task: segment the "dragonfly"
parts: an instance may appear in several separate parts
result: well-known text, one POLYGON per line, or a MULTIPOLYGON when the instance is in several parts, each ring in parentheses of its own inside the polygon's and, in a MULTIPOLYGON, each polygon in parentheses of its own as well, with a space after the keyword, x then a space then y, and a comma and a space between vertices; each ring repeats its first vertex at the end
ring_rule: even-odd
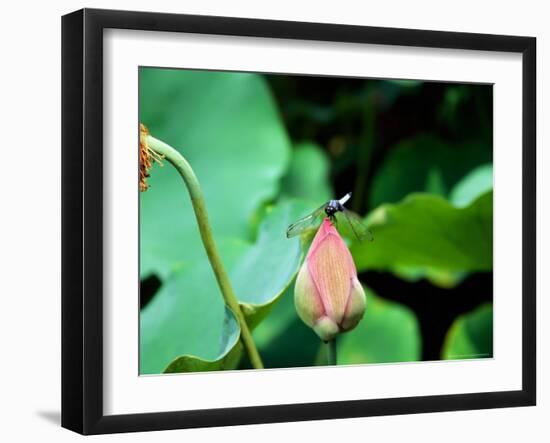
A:
POLYGON ((343 206, 351 197, 352 193, 350 192, 343 197, 337 200, 330 200, 308 215, 302 218, 289 226, 286 234, 288 239, 301 234, 307 230, 315 228, 319 225, 322 218, 326 217, 334 223, 338 222, 336 214, 343 214, 345 220, 351 230, 359 241, 367 240, 372 241, 373 237, 370 231, 367 229, 358 215, 343 206))

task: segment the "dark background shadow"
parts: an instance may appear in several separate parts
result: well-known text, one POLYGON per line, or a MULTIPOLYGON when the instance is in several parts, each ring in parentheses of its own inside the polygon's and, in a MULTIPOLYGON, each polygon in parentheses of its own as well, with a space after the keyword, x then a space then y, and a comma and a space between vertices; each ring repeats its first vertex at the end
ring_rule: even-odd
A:
POLYGON ((61 424, 61 412, 57 410, 50 410, 46 411, 36 411, 36 415, 53 425, 60 426, 61 424))

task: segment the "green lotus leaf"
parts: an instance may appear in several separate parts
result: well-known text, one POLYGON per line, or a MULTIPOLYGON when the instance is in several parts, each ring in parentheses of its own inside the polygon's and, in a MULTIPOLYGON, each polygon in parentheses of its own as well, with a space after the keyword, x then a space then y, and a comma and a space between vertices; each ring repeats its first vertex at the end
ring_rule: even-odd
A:
POLYGON ((320 340, 316 334, 298 318, 294 304, 294 285, 292 284, 282 296, 271 312, 254 331, 253 336, 267 368, 298 367, 312 366, 316 364, 316 360, 319 350, 320 340))
MULTIPOLYGON (((471 204, 479 197, 485 193, 492 190, 493 178, 493 171, 492 164, 486 164, 475 168, 471 171, 456 184, 451 191, 449 197, 449 202, 457 208, 463 208, 471 204)), ((463 270, 458 271, 441 267, 429 266, 416 266, 396 266, 391 270, 394 274, 407 281, 416 281, 425 278, 438 287, 451 288, 460 283, 469 274, 463 270)))
MULTIPOLYGON (((227 312, 208 261, 205 257, 194 264, 188 264, 173 272, 161 289, 141 312, 141 332, 140 373, 145 374, 168 372, 181 372, 235 368, 242 354, 241 345, 234 339, 240 335, 240 329, 232 313, 227 312)), ((310 206, 300 201, 287 201, 269 209, 260 227, 255 243, 248 243, 238 240, 219 242, 220 251, 228 270, 231 283, 245 313, 249 325, 252 329, 263 319, 294 279, 299 267, 302 254, 299 239, 286 239, 286 227, 310 206)))
POLYGON ((465 208, 457 208, 442 197, 426 194, 412 194, 399 203, 382 205, 370 213, 365 222, 374 235, 374 242, 355 242, 351 249, 357 268, 362 271, 370 269, 391 271, 407 268, 422 268, 426 267, 455 272, 487 271, 492 269, 493 256, 492 213, 492 191, 482 195, 465 208))
POLYGON ((449 199, 452 204, 457 207, 466 207, 482 194, 493 189, 493 168, 492 164, 486 164, 478 167, 469 172, 462 180, 455 185, 450 194, 449 199))
MULTIPOLYGON (((364 318, 355 329, 337 337, 338 364, 358 364, 409 361, 419 360, 421 356, 421 339, 419 325, 415 315, 411 310, 401 304, 378 297, 371 289, 365 287, 367 299, 367 309, 364 318)), ((284 367, 302 367, 318 365, 326 365, 325 347, 321 343, 317 335, 298 318, 294 305, 293 286, 282 297, 280 302, 274 307, 272 314, 262 322, 254 332, 254 337, 262 355, 266 366, 271 368, 284 367)))
MULTIPOLYGON (((250 240, 252 236, 250 220, 261 205, 277 195, 281 178, 285 171, 290 157, 290 144, 269 89, 263 78, 254 74, 150 68, 141 68, 139 76, 140 121, 148 127, 152 135, 177 149, 191 164, 201 185, 214 234, 218 238, 237 238, 250 240)), ((202 247, 192 207, 181 178, 169 164, 161 168, 156 164, 150 172, 150 189, 140 195, 140 271, 142 278, 155 273, 163 280, 181 263, 193 263, 202 257, 202 247)))
POLYGON ((286 196, 297 198, 315 203, 317 207, 334 197, 329 181, 330 165, 329 160, 326 154, 320 147, 313 143, 303 143, 298 145, 294 148, 288 170, 283 178, 281 189, 282 194, 286 196))
POLYGON ((234 314, 226 307, 220 340, 220 349, 217 355, 211 360, 201 359, 200 357, 189 355, 184 355, 173 360, 165 369, 163 373, 199 372, 223 370, 228 369, 233 369, 237 366, 240 359, 243 348, 239 340, 240 334, 240 328, 234 314))
POLYGON ((446 336, 443 347, 442 359, 451 359, 487 358, 493 356, 493 311, 492 304, 483 304, 474 310, 457 318, 451 326, 446 336))
POLYGON ((453 144, 428 134, 422 134, 402 141, 392 148, 386 157, 374 176, 369 199, 370 207, 375 208, 382 204, 398 202, 411 193, 424 192, 447 197, 456 184, 475 167, 492 161, 492 145, 478 141, 474 141, 458 144, 453 144))
POLYGON ((419 324, 414 313, 408 308, 396 302, 387 300, 377 295, 368 287, 364 287, 367 298, 367 307, 365 315, 356 328, 349 332, 343 334, 337 338, 337 364, 355 364, 401 362, 416 361, 421 359, 421 337, 419 324))

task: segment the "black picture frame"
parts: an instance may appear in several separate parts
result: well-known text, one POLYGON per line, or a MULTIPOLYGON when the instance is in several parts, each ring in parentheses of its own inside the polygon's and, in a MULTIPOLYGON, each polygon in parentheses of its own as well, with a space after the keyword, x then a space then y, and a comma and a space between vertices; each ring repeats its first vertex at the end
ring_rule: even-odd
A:
POLYGON ((536 117, 536 38, 526 37, 402 29, 220 17, 86 9, 63 16, 62 21, 62 426, 83 434, 93 434, 293 421, 536 405, 536 117), (362 43, 432 48, 447 48, 518 53, 522 55, 523 76, 522 119, 523 184, 522 353, 522 390, 510 391, 295 404, 106 416, 103 412, 103 189, 102 183, 103 91, 103 31, 108 28, 307 40, 362 43))

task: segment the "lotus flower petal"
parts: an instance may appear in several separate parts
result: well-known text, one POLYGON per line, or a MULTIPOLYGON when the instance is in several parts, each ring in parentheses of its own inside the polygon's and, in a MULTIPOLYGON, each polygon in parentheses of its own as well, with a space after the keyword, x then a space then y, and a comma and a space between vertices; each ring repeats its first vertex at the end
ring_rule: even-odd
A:
POLYGON ((295 305, 300 318, 317 333, 322 340, 326 341, 330 340, 337 334, 354 328, 362 318, 366 307, 366 299, 364 291, 357 278, 357 274, 353 259, 346 244, 330 220, 326 218, 321 225, 314 239, 297 278, 295 289, 295 305))

